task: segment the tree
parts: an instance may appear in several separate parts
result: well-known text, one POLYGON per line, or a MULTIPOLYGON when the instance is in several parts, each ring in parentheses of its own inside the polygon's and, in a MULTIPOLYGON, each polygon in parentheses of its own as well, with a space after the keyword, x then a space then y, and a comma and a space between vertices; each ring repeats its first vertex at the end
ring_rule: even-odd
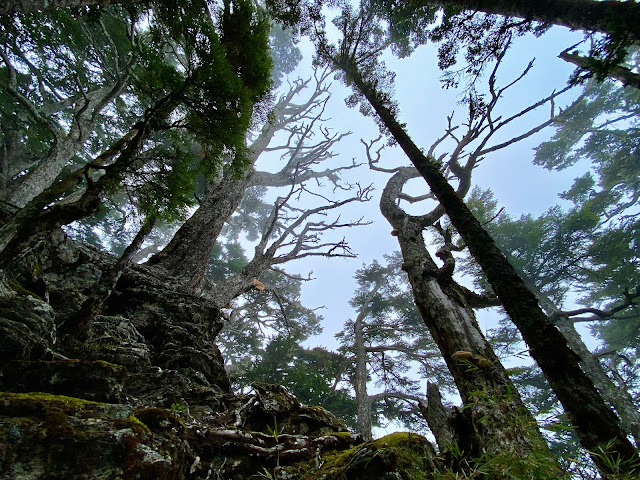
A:
POLYGON ((356 272, 358 287, 350 303, 357 311, 356 318, 345 323, 345 329, 335 336, 340 340, 342 352, 350 366, 350 382, 354 390, 357 407, 357 431, 367 440, 372 439, 372 424, 380 424, 380 416, 389 420, 398 419, 414 431, 422 429, 418 426, 425 421, 417 405, 423 401, 416 381, 406 375, 413 366, 413 373, 445 385, 450 383, 450 377, 443 371, 441 358, 415 307, 411 293, 408 289, 401 270, 402 257, 398 254, 386 257, 384 266, 375 261, 356 272), (370 395, 367 384, 373 381, 380 391, 370 395))
MULTIPOLYGON (((332 156, 331 148, 346 135, 334 133, 322 125, 322 116, 328 97, 327 72, 315 76, 315 88, 308 97, 302 96, 312 80, 297 80, 273 108, 261 130, 248 148, 248 167, 240 176, 229 168, 216 177, 207 185, 198 209, 179 229, 165 248, 150 259, 148 264, 160 267, 184 283, 187 287, 198 291, 202 286, 211 251, 225 223, 237 209, 247 189, 251 187, 292 187, 290 191, 270 215, 273 223, 269 228, 274 228, 276 224, 285 221, 282 216, 289 207, 286 203, 294 195, 301 195, 307 191, 306 183, 313 179, 326 179, 342 190, 347 189, 339 182, 339 173, 343 170, 358 167, 354 164, 317 171, 316 166, 332 156), (267 152, 281 152, 284 165, 277 173, 256 170, 255 166, 261 155, 267 152), (288 137, 283 145, 271 141, 278 132, 286 132, 288 137)), ((267 229, 261 245, 262 251, 256 250, 256 257, 244 273, 235 277, 233 287, 230 280, 217 292, 228 292, 220 301, 221 306, 252 286, 253 279, 270 266, 282 262, 275 258, 275 250, 267 251, 267 242, 276 231, 267 229)), ((306 218, 316 214, 323 214, 337 206, 328 202, 327 206, 306 212, 300 212, 300 221, 294 228, 302 227, 306 218)), ((287 232, 284 237, 300 239, 299 248, 309 243, 292 230, 287 232)), ((366 189, 362 189, 351 201, 366 198, 366 189)), ((338 227, 326 225, 323 230, 338 227)), ((319 225, 315 225, 314 230, 317 234, 319 225)))
MULTIPOLYGON (((393 0, 374 0, 375 9, 389 22, 392 35, 397 38, 410 37, 402 39, 401 43, 421 43, 427 35, 420 33, 430 27, 432 39, 442 44, 439 49, 440 67, 446 69, 456 63, 456 55, 462 46, 466 46, 466 66, 457 74, 470 74, 476 79, 486 63, 496 56, 504 42, 511 36, 531 32, 539 36, 551 25, 565 26, 571 29, 584 31, 591 39, 591 46, 587 58, 563 52, 560 57, 579 65, 579 71, 573 76, 573 81, 582 81, 594 75, 600 82, 608 76, 621 77, 630 85, 638 85, 640 77, 624 66, 629 48, 640 39, 636 19, 640 18, 640 9, 636 2, 578 0, 535 3, 524 1, 465 0, 437 1, 419 0, 407 2, 397 2, 393 0)), ((447 72, 444 82, 448 85, 457 84, 455 72, 447 72)))
MULTIPOLYGON (((584 320, 603 321, 619 313, 628 316, 632 301, 619 301, 614 309, 607 311, 596 309, 600 316, 583 317, 590 308, 568 310, 561 307, 577 289, 589 293, 589 283, 587 279, 593 272, 594 260, 590 252, 594 240, 604 233, 581 221, 577 211, 564 212, 557 206, 536 218, 526 214, 517 219, 511 218, 506 214, 497 212, 496 203, 490 192, 473 191, 469 201, 480 218, 486 220, 490 232, 532 291, 536 293, 542 307, 564 335, 573 351, 579 356, 581 366, 603 397, 617 412, 624 431, 638 441, 638 428, 640 416, 625 383, 614 383, 608 376, 599 359, 587 347, 575 327, 576 323, 584 320)), ((518 337, 517 332, 508 333, 510 326, 504 323, 497 336, 508 339, 518 337)), ((478 268, 471 264, 465 270, 473 272, 480 286, 487 284, 478 268)), ((548 391, 547 383, 538 379, 538 388, 548 391)), ((536 375, 529 372, 525 378, 532 378, 536 375)))
POLYGON ((114 134, 113 130, 129 120, 131 114, 121 97, 131 82, 131 77, 140 59, 134 48, 139 34, 130 27, 136 19, 118 11, 104 11, 94 16, 61 14, 52 15, 47 23, 38 15, 27 16, 7 25, 2 34, 4 47, 0 53, 3 64, 2 138, 3 142, 1 189, 3 200, 20 208, 46 189, 74 159, 77 165, 88 160, 77 158, 86 154, 83 150, 95 132, 88 151, 98 152, 106 137, 114 134), (110 131, 105 120, 117 111, 118 119, 110 131), (89 76, 86 66, 96 73, 89 76))
MULTIPOLYGON (((343 38, 337 47, 330 44, 320 28, 315 38, 318 58, 342 72, 346 83, 355 86, 357 98, 353 102, 361 100, 365 111, 369 108, 374 112, 381 125, 401 148, 427 183, 475 259, 480 264, 495 292, 529 347, 535 360, 544 372, 575 427, 585 448, 592 452, 604 452, 592 457, 603 473, 611 471, 611 463, 604 459, 609 455, 620 456, 629 468, 637 458, 637 452, 618 425, 618 420, 605 403, 589 379, 580 368, 577 355, 569 348, 565 339, 540 308, 534 294, 529 290, 487 233, 443 175, 435 158, 423 152, 413 141, 397 118, 397 107, 384 87, 389 84, 390 76, 382 70, 378 57, 385 44, 385 31, 370 11, 355 12, 347 7, 336 21, 343 38)), ((391 211, 384 215, 397 227, 399 240, 420 237, 424 224, 414 223, 409 230, 402 214, 391 211)), ((400 192, 403 174, 397 173, 396 180, 385 191, 392 202, 400 192)), ((428 254, 422 249, 412 254, 403 252, 404 257, 415 257, 418 266, 428 254)), ((480 113, 476 106, 470 99, 470 112, 480 113)), ((415 273, 421 276, 425 268, 420 266, 415 273)))
MULTIPOLYGON (((411 139, 397 119, 397 108, 386 89, 393 77, 384 72, 377 58, 388 42, 383 27, 376 21, 374 13, 365 9, 358 13, 346 8, 336 22, 343 38, 337 48, 327 41, 321 26, 316 28, 314 36, 320 61, 328 63, 341 71, 346 82, 354 86, 357 93, 351 103, 356 104, 361 99, 363 111, 374 111, 381 126, 399 145, 427 183, 476 260, 482 267, 494 290, 531 349, 533 356, 544 372, 578 431, 583 445, 590 451, 614 451, 631 464, 638 454, 618 426, 616 419, 579 366, 577 356, 571 351, 562 335, 553 325, 538 305, 536 298, 527 288, 479 222, 475 218, 442 174, 434 158, 424 154, 411 139), (594 408, 599 413, 594 416, 594 408)), ((601 457, 593 457, 601 471, 608 472, 611 465, 601 457)), ((471 112, 480 112, 474 104, 472 96, 469 102, 471 112)), ((407 225, 399 225, 399 238, 405 230, 407 225)), ((422 228, 410 233, 415 237, 422 228)))
MULTIPOLYGON (((254 105, 265 94, 269 84, 270 63, 266 54, 267 27, 264 21, 254 16, 252 8, 246 1, 236 4, 232 14, 220 10, 218 25, 213 23, 205 4, 186 2, 180 16, 159 8, 152 12, 158 19, 141 38, 150 42, 140 42, 137 74, 131 88, 140 103, 133 103, 132 118, 124 116, 125 124, 114 141, 112 135, 101 146, 102 152, 95 156, 90 153, 86 162, 53 183, 26 204, 2 229, 2 253, 7 258, 34 235, 42 234, 96 212, 104 196, 110 191, 119 190, 123 185, 130 186, 129 197, 134 199, 140 210, 172 213, 183 208, 189 195, 189 179, 199 172, 210 175, 225 149, 238 152, 235 168, 239 168, 243 158, 241 152, 254 105), (224 28, 237 29, 245 21, 244 36, 224 35, 224 28), (191 148, 195 140, 200 146, 200 161, 196 161, 196 153, 191 148), (243 47, 257 55, 238 56, 243 47), (146 181, 146 176, 155 176, 154 181, 146 181)), ((28 109, 38 123, 36 107, 28 109)), ((11 84, 12 66, 5 62, 11 84)))
MULTIPOLYGON (((605 398, 617 411, 624 427, 638 442, 640 417, 624 383, 615 385, 607 376, 600 361, 584 345, 574 327, 577 322, 593 322, 595 331, 633 328, 637 321, 633 308, 639 293, 637 244, 638 217, 635 207, 638 198, 637 165, 637 116, 638 96, 635 90, 621 88, 612 82, 589 82, 585 88, 585 93, 563 119, 557 123, 557 131, 551 140, 537 147, 535 162, 550 169, 563 169, 581 160, 590 162, 592 171, 574 180, 574 185, 560 196, 572 202, 574 206, 565 213, 557 207, 538 218, 523 217, 516 221, 507 217, 489 225, 500 245, 540 299, 541 304, 567 338, 575 351, 580 355, 583 367, 605 398), (569 310, 561 308, 568 291, 579 292, 584 308, 569 310), (545 265, 539 265, 542 258, 546 260, 545 265)), ((621 352, 634 345, 630 338, 628 343, 613 345, 606 341, 602 351, 621 352)))
MULTIPOLYGON (((560 0, 534 4, 526 1, 511 2, 482 0, 444 1, 416 0, 407 1, 385 0, 373 0, 366 2, 372 12, 387 23, 395 54, 406 56, 416 47, 431 39, 439 43, 439 66, 444 70, 452 67, 461 48, 466 47, 466 65, 458 71, 446 70, 444 80, 446 87, 456 86, 462 76, 470 76, 472 85, 487 64, 491 62, 500 51, 503 44, 511 37, 531 32, 538 37, 553 24, 584 31, 591 39, 591 47, 587 58, 568 53, 576 44, 563 53, 563 58, 580 66, 572 81, 578 82, 594 76, 601 81, 608 76, 621 79, 627 84, 636 85, 640 77, 624 66, 628 50, 638 39, 637 19, 640 15, 640 8, 633 2, 581 0, 564 1, 560 0)), ((309 1, 291 0, 267 0, 267 5, 275 17, 286 25, 314 35, 314 24, 323 23, 323 5, 336 5, 324 0, 309 1)))

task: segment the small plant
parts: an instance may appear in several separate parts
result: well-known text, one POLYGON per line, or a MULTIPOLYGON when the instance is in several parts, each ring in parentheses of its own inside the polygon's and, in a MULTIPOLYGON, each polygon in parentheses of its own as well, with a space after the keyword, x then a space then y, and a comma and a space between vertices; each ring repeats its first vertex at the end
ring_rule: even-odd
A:
POLYGON ((279 435, 278 428, 277 419, 275 415, 274 416, 274 427, 272 428, 269 426, 267 426, 267 430, 269 434, 273 436, 277 444, 278 442, 278 433, 279 435))
POLYGON ((172 403, 171 407, 170 407, 173 412, 176 412, 185 413, 188 411, 188 407, 184 405, 177 403, 172 403))
POLYGON ((608 478, 624 480, 635 478, 640 472, 640 461, 633 459, 622 459, 618 453, 613 451, 614 446, 614 442, 610 441, 604 448, 599 447, 599 452, 589 452, 593 455, 600 457, 602 462, 611 474, 608 478))
POLYGON ((277 480, 278 478, 276 472, 272 473, 265 467, 263 467, 263 471, 256 474, 253 476, 257 476, 258 478, 262 478, 270 480, 277 480))

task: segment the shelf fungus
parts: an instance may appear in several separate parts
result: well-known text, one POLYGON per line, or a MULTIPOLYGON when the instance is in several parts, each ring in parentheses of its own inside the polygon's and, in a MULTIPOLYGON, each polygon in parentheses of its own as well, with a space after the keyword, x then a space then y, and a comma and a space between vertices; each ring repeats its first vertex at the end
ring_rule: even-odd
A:
POLYGON ((459 362, 469 361, 473 358, 473 354, 471 352, 467 351, 456 351, 451 357, 454 361, 459 362))
POLYGON ((260 292, 263 292, 265 288, 265 287, 264 283, 260 281, 256 278, 254 278, 253 281, 253 287, 260 292))
POLYGON ((492 367, 493 365, 492 361, 482 356, 477 355, 473 357, 473 361, 479 368, 488 369, 492 367))
POLYGON ((454 361, 462 363, 463 362, 472 362, 480 368, 487 369, 491 368, 493 365, 492 361, 480 355, 474 355, 472 352, 460 350, 455 352, 451 357, 454 361))

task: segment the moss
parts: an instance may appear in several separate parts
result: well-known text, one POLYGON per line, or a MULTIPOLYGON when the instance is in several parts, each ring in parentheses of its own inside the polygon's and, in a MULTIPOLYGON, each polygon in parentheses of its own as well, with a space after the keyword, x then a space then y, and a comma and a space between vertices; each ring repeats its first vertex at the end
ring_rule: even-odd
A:
POLYGON ((425 480, 432 477, 427 475, 432 469, 432 461, 433 451, 425 437, 410 433, 395 433, 373 441, 357 446, 345 451, 323 455, 318 469, 314 460, 300 464, 288 470, 299 480, 362 480, 372 478, 391 478, 401 478, 405 480, 425 480))
POLYGON ((131 414, 125 420, 116 421, 116 425, 121 428, 130 428, 134 433, 139 434, 146 434, 151 432, 148 426, 138 419, 135 415, 131 414))
POLYGON ((95 363, 103 366, 118 372, 124 371, 125 372, 127 371, 126 367, 125 367, 121 365, 108 362, 104 360, 95 360, 95 363))
POLYGON ((40 301, 43 301, 41 297, 35 293, 23 287, 15 281, 9 280, 8 279, 7 283, 9 287, 13 290, 20 296, 30 296, 40 301))
POLYGON ((182 432, 185 428, 185 424, 183 420, 172 413, 170 410, 161 408, 151 407, 134 410, 135 418, 145 425, 149 430, 155 433, 165 433, 168 431, 173 430, 176 432, 182 432))
POLYGON ((0 402, 7 400, 13 402, 19 401, 42 402, 50 402, 54 404, 58 404, 67 408, 82 408, 88 405, 107 405, 98 402, 60 395, 56 395, 40 392, 18 393, 0 392, 0 402))

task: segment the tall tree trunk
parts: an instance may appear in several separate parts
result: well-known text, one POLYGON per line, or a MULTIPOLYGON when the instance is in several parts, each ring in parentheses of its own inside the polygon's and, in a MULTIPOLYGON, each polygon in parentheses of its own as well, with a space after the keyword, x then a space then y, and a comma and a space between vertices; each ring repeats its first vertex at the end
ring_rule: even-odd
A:
POLYGON ((640 459, 637 452, 618 424, 618 419, 606 404, 591 381, 580 368, 578 356, 568 347, 566 339, 550 321, 541 309, 535 295, 529 290, 489 235, 440 171, 436 162, 425 155, 413 141, 388 107, 381 95, 362 76, 353 61, 336 62, 336 66, 344 71, 348 82, 353 83, 367 99, 385 126, 427 183, 457 230, 474 258, 482 268, 499 299, 530 349, 530 353, 542 370, 575 427, 582 444, 587 451, 593 452, 592 460, 604 474, 612 473, 612 459, 618 458, 622 460, 622 468, 629 468, 640 459))
POLYGON ((372 437, 371 402, 367 389, 367 353, 364 340, 364 320, 366 317, 366 305, 358 314, 354 323, 355 363, 355 382, 354 386, 356 395, 357 413, 357 432, 362 435, 365 441, 370 441, 372 437))
POLYGON ((182 283, 191 290, 198 291, 201 287, 206 274, 212 249, 224 225, 238 207, 251 180, 251 172, 246 172, 240 179, 230 174, 225 175, 217 185, 208 188, 204 198, 199 207, 175 234, 168 245, 160 252, 152 256, 146 264, 150 265, 156 265, 165 269, 175 277, 177 282, 182 283))
POLYGON ((627 34, 637 41, 640 41, 640 4, 632 1, 621 2, 614 0, 599 1, 595 0, 548 0, 542 1, 520 0, 447 0, 431 1, 427 0, 426 3, 469 10, 481 11, 487 13, 515 17, 568 27, 574 30, 583 30, 622 35, 627 34))
MULTIPOLYGON (((503 366, 479 328, 466 293, 451 277, 453 271, 448 264, 440 270, 426 249, 423 234, 425 219, 408 215, 398 207, 396 202, 406 181, 415 176, 414 168, 405 168, 396 173, 389 181, 383 192, 380 204, 382 213, 396 231, 403 258, 403 270, 407 273, 417 307, 451 372, 463 402, 464 426, 459 426, 456 436, 459 448, 471 455, 480 455, 484 451, 491 455, 507 454, 514 458, 536 458, 549 477, 561 476, 561 470, 537 428, 535 420, 525 406, 503 366)), ((443 439, 441 443, 449 443, 451 439, 443 439)))
POLYGON ((585 373, 591 380, 605 401, 614 408, 620 419, 621 425, 625 432, 634 438, 636 446, 640 446, 640 415, 634 401, 625 387, 619 388, 607 375, 602 365, 596 356, 592 354, 582 340, 580 335, 575 328, 574 322, 567 318, 552 300, 544 293, 538 287, 526 273, 519 270, 518 272, 525 282, 528 288, 536 294, 542 307, 550 318, 555 319, 555 324, 565 337, 570 347, 580 358, 580 364, 585 373))
POLYGON ((633 437, 637 446, 640 446, 640 413, 628 391, 624 386, 618 387, 606 374, 602 365, 596 356, 592 354, 582 340, 572 321, 562 317, 556 324, 560 330, 566 337, 570 347, 580 358, 580 363, 583 369, 592 381, 602 396, 615 410, 620 418, 622 427, 625 431, 633 437))
MULTIPOLYGON (((196 292, 202 288, 210 258, 211 252, 224 225, 239 206, 246 190, 256 173, 253 166, 262 152, 266 149, 278 130, 288 122, 282 120, 292 99, 303 88, 299 86, 291 89, 287 96, 280 100, 272 112, 272 120, 264 125, 260 134, 251 145, 249 156, 250 165, 239 179, 229 172, 222 172, 222 179, 213 179, 208 186, 200 206, 175 234, 167 246, 148 260, 147 265, 159 265, 173 275, 188 288, 196 292)), ((234 297, 228 299, 220 297, 223 306, 234 297)))

